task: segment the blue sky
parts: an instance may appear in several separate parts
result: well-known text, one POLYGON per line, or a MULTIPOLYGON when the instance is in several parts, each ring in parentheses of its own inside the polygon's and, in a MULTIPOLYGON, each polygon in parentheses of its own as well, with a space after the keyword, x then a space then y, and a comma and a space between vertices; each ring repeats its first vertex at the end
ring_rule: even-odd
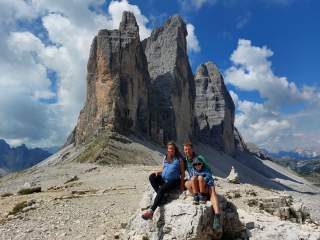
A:
POLYGON ((320 2, 315 0, 180 0, 109 1, 97 0, 69 1, 53 0, 14 0, 0 2, 0 51, 0 70, 3 74, 0 78, 0 137, 15 145, 24 143, 30 146, 49 146, 62 144, 76 122, 79 112, 84 104, 86 65, 91 40, 98 30, 104 28, 117 28, 123 10, 134 11, 140 28, 140 35, 142 39, 149 36, 153 28, 159 26, 172 14, 181 14, 188 25, 188 49, 191 64, 194 72, 199 64, 211 60, 218 66, 225 78, 226 83, 236 104, 236 124, 246 141, 255 143, 264 148, 275 151, 280 150, 289 150, 299 147, 320 152, 320 125, 318 120, 320 116, 320 88, 318 79, 320 66, 320 33, 318 29, 320 20, 320 2))

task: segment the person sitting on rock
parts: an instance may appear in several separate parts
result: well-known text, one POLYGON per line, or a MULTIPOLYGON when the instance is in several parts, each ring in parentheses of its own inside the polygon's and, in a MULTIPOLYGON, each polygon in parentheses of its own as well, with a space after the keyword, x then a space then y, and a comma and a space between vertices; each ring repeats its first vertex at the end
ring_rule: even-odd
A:
POLYGON ((183 191, 184 189, 184 181, 185 171, 184 162, 179 151, 177 147, 172 141, 167 144, 167 153, 163 161, 163 165, 161 171, 155 172, 150 175, 149 178, 151 185, 155 191, 157 193, 153 204, 151 208, 143 213, 142 218, 146 220, 153 218, 153 214, 156 209, 162 202, 165 194, 174 189, 180 186, 180 190, 183 191))
POLYGON ((199 204, 199 202, 204 203, 207 201, 207 194, 209 194, 211 203, 214 211, 213 228, 219 231, 222 227, 220 221, 220 210, 218 198, 215 188, 211 169, 209 165, 203 156, 196 154, 193 150, 192 143, 188 142, 183 145, 183 147, 185 156, 184 160, 187 172, 188 172, 189 178, 185 183, 185 186, 191 194, 193 194, 193 204, 199 204))
MULTIPOLYGON (((214 181, 213 179, 211 170, 204 164, 202 156, 195 157, 192 163, 192 177, 191 179, 193 180, 197 178, 199 185, 199 190, 200 192, 198 194, 194 193, 194 200, 195 204, 199 204, 199 202, 204 204, 207 200, 207 194, 205 193, 205 189, 207 185, 209 188, 214 186, 214 181)), ((197 181, 192 181, 193 186, 195 189, 195 182, 197 181)))

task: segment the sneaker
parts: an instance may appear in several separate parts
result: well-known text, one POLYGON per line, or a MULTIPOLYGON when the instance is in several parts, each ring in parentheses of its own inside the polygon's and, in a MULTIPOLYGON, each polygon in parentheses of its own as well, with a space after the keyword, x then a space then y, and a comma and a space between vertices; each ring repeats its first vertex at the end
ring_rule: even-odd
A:
POLYGON ((199 203, 199 195, 197 194, 195 194, 193 198, 193 204, 198 205, 199 203))
POLYGON ((147 210, 149 211, 145 211, 142 215, 142 217, 144 220, 148 220, 153 218, 153 211, 151 210, 147 210))
POLYGON ((217 231, 221 231, 222 230, 222 226, 220 220, 220 215, 215 215, 213 221, 213 230, 217 231))
POLYGON ((201 204, 205 204, 207 200, 207 196, 203 194, 200 193, 199 197, 199 201, 201 204))

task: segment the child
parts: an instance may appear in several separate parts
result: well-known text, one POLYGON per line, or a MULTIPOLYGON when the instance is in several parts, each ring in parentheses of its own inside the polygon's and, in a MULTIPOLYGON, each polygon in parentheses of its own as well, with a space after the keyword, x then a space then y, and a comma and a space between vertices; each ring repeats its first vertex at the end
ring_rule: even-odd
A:
POLYGON ((199 200, 200 202, 201 203, 205 203, 207 199, 205 191, 206 187, 205 184, 209 187, 215 186, 214 185, 214 181, 213 179, 211 170, 200 160, 202 159, 198 157, 196 158, 195 158, 192 164, 192 171, 191 173, 193 178, 197 178, 197 179, 199 183, 199 187, 200 193, 195 192, 194 195, 194 204, 199 204, 199 200))

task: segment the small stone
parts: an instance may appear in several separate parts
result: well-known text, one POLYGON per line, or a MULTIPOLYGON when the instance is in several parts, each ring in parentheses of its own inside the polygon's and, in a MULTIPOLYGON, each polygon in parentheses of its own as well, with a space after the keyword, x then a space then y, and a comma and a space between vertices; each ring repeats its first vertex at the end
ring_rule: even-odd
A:
POLYGON ((246 224, 246 228, 250 230, 255 228, 255 226, 254 222, 249 222, 247 223, 246 224))

